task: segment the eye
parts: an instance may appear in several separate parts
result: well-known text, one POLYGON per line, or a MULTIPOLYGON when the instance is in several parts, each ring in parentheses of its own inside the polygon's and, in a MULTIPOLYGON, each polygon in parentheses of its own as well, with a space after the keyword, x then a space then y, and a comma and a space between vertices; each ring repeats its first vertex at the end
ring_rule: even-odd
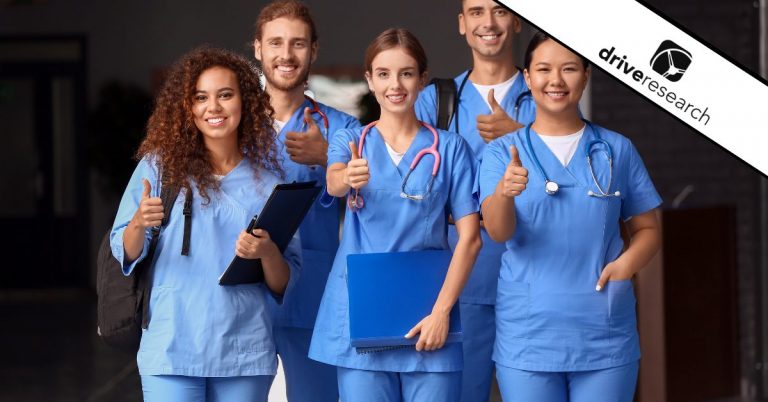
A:
POLYGON ((230 92, 224 92, 219 95, 220 100, 221 99, 231 99, 234 95, 234 93, 230 92))
POLYGON ((498 9, 494 11, 497 16, 506 16, 508 14, 507 10, 503 9, 498 9))
POLYGON ((401 76, 410 78, 411 77, 414 75, 413 72, 407 71, 402 73, 401 72, 401 76))
POLYGON ((299 42, 294 43, 294 47, 299 48, 305 48, 306 46, 306 42, 302 41, 297 41, 299 42))
POLYGON ((480 10, 473 10, 469 12, 469 15, 473 17, 478 17, 482 15, 482 11, 480 10))
POLYGON ((387 78, 389 74, 387 72, 382 71, 378 73, 377 74, 378 77, 384 79, 382 78, 387 78))
POLYGON ((195 95, 193 98, 195 102, 204 102, 207 100, 207 96, 198 94, 200 95, 195 95))
POLYGON ((272 47, 276 47, 280 46, 280 41, 275 40, 267 42, 269 43, 267 44, 272 47))

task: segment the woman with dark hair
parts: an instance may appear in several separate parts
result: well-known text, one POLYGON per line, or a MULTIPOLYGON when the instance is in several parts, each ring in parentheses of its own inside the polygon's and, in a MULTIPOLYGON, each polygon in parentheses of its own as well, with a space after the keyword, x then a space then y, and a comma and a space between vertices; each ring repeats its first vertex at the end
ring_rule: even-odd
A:
POLYGON ((655 210, 661 201, 636 149, 628 139, 619 134, 581 119, 578 104, 590 74, 587 61, 540 32, 534 36, 526 52, 524 75, 536 104, 536 117, 533 123, 490 143, 484 153, 479 175, 480 200, 486 229, 494 241, 507 242, 499 278, 496 312, 497 330, 493 356, 503 401, 585 402, 589 401, 628 402, 633 400, 640 354, 631 277, 650 261, 660 246, 660 235, 655 210), (620 231, 620 220, 628 228, 631 240, 625 251, 620 231))
POLYGON ((328 192, 335 196, 349 195, 341 244, 328 280, 317 320, 310 350, 310 358, 338 367, 339 395, 343 401, 458 401, 461 389, 462 351, 460 343, 445 343, 450 323, 450 312, 466 281, 480 246, 478 206, 472 194, 475 172, 474 159, 467 144, 460 136, 435 129, 417 120, 413 106, 426 80, 427 63, 423 48, 411 33, 403 29, 389 29, 378 36, 369 46, 365 55, 365 77, 381 108, 380 119, 363 128, 342 130, 335 134, 329 146, 327 181, 328 192), (455 221, 459 239, 440 291, 430 313, 404 336, 410 338, 419 337, 414 347, 360 354, 351 346, 347 278, 347 255, 354 254, 406 252, 426 250, 448 250, 447 229, 449 212, 455 221), (435 146, 440 159, 426 151, 435 146))
POLYGON ((266 301, 267 297, 281 298, 298 269, 299 242, 293 240, 283 256, 264 230, 243 231, 252 216, 262 209, 273 186, 280 182, 282 173, 277 162, 269 99, 261 87, 254 67, 245 58, 223 50, 202 47, 186 55, 174 65, 156 101, 155 109, 148 123, 147 134, 137 153, 139 163, 123 195, 111 234, 112 254, 122 264, 124 275, 130 275, 137 263, 146 257, 152 228, 160 226, 165 214, 159 194, 163 185, 182 188, 159 238, 150 278, 149 326, 143 333, 137 358, 145 401, 266 401, 269 387, 276 370, 276 358, 266 301), (264 271, 264 283, 224 287, 218 285, 218 278, 235 255, 250 259, 260 258, 264 271), (191 196, 191 229, 188 256, 180 253, 185 223, 183 203, 191 196))

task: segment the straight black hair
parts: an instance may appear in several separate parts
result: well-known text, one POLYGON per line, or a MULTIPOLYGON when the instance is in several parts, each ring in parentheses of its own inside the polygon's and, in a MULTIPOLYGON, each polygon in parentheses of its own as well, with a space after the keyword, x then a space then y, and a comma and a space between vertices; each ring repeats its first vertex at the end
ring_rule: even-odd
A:
MULTIPOLYGON (((539 45, 545 41, 551 39, 556 42, 562 45, 561 43, 542 31, 539 31, 534 34, 529 43, 525 53, 524 60, 524 68, 529 70, 532 59, 532 54, 539 45)), ((585 57, 579 56, 582 62, 584 69, 587 69, 589 66, 589 62, 585 57)))

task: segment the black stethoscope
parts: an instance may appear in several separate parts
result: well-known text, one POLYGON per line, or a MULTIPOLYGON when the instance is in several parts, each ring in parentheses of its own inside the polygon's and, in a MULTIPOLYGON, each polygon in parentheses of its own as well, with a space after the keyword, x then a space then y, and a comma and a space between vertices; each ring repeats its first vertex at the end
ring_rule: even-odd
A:
MULTIPOLYGON (((591 131, 596 139, 589 141, 585 141, 584 149, 591 176, 595 185, 598 190, 598 194, 589 189, 587 195, 593 197, 620 197, 621 193, 618 190, 612 193, 609 193, 612 183, 613 165, 613 153, 612 148, 608 142, 602 139, 599 133, 589 121, 584 120, 585 124, 591 131), (591 154, 595 145, 603 145, 600 149, 604 152, 608 160, 609 168, 609 179, 607 188, 604 190, 598 181, 592 163, 591 154)), ((555 182, 549 179, 533 148, 530 137, 530 130, 532 123, 526 126, 525 134, 527 145, 533 160, 540 173, 545 180, 545 192, 549 195, 555 195, 559 190, 560 186, 555 182)))
MULTIPOLYGON (((456 106, 453 113, 454 125, 454 132, 459 133, 459 105, 461 101, 461 95, 470 75, 473 70, 469 69, 464 77, 461 82, 458 89, 456 99, 456 106)), ((528 98, 532 96, 530 89, 522 92, 517 96, 513 113, 514 114, 513 119, 519 122, 519 113, 520 107, 524 99, 528 98)))

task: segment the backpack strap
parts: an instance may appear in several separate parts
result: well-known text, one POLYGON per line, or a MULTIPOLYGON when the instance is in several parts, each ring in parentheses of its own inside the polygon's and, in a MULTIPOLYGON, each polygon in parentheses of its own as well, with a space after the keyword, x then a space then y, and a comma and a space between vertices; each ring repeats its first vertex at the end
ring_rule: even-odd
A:
POLYGON ((183 209, 184 221, 184 229, 183 236, 182 249, 181 254, 185 256, 189 256, 190 240, 191 234, 192 192, 191 188, 186 188, 185 196, 185 200, 183 209))
POLYGON ((455 112, 455 107, 457 95, 457 90, 455 81, 453 79, 435 78, 431 82, 435 85, 436 95, 436 110, 437 114, 436 123, 436 127, 443 130, 447 130, 451 119, 455 112))

